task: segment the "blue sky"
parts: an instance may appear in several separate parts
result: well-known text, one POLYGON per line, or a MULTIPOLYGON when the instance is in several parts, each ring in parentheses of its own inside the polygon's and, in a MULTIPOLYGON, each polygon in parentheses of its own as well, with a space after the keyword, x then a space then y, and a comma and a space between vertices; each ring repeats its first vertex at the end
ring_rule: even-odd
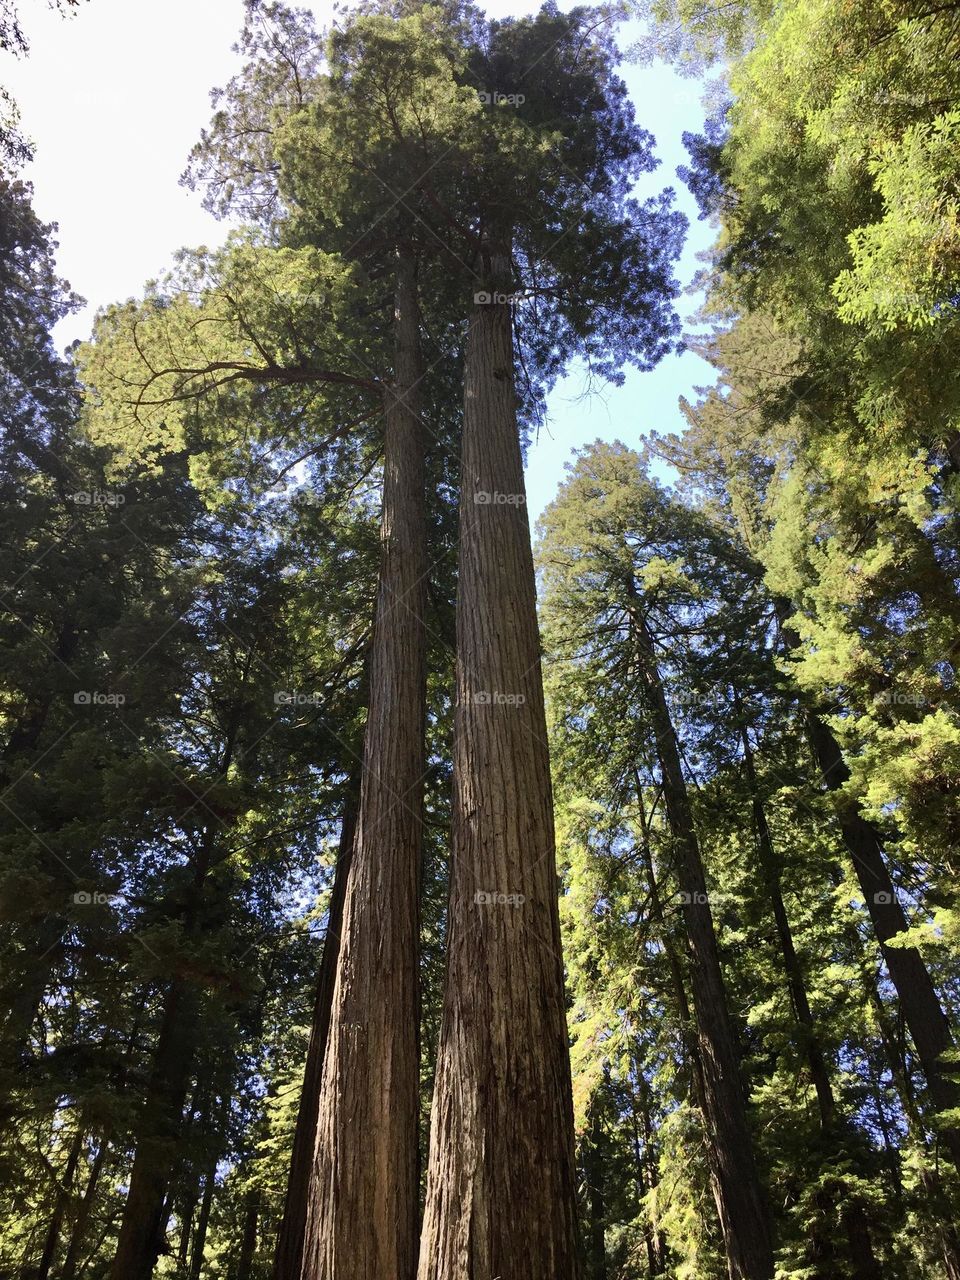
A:
MULTIPOLYGON (((36 159, 27 169, 41 218, 59 222, 59 268, 89 305, 61 325, 56 336, 60 345, 88 335, 93 312, 104 304, 141 293, 144 281, 163 272, 180 246, 219 243, 226 229, 202 210, 198 196, 178 186, 188 153, 210 115, 209 89, 225 82, 238 63, 230 49, 242 24, 242 0, 166 0, 161 4, 123 0, 92 0, 66 22, 48 8, 46 0, 24 0, 20 9, 32 50, 26 60, 5 59, 0 76, 21 106, 24 130, 36 143, 36 159)), ((647 431, 679 428, 678 397, 713 379, 709 368, 691 353, 666 359, 653 373, 628 372, 624 387, 606 387, 585 398, 583 376, 575 369, 551 393, 547 426, 530 446, 527 471, 528 509, 533 520, 555 493, 573 449, 599 438, 636 444, 647 431)), ((674 170, 688 159, 680 137, 685 130, 700 131, 703 119, 699 85, 664 66, 625 65, 622 70, 642 125, 655 135, 660 167, 646 179, 640 195, 673 185, 691 227, 677 274, 688 285, 712 234, 674 170)), ((494 17, 535 9, 523 0, 494 0, 485 8, 494 17)), ((683 296, 679 305, 684 318, 695 309, 696 299, 683 296)), ((320 24, 330 18, 328 5, 312 6, 320 24)), ((620 40, 626 48, 640 33, 627 26, 620 40)))

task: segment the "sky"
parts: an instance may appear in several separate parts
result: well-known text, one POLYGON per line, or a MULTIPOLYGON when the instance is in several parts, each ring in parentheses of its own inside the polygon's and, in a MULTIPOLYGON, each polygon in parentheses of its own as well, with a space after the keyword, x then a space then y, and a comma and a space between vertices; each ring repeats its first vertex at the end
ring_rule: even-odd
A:
MULTIPOLYGON (((210 116, 209 90, 224 83, 239 65, 232 48, 242 24, 243 0, 90 0, 66 20, 41 0, 21 0, 21 22, 31 47, 28 57, 18 60, 1 54, 0 77, 20 106, 23 132, 34 142, 37 154, 24 173, 34 186, 38 216, 58 223, 58 269, 88 305, 60 325, 55 335, 59 346, 89 335, 93 315, 100 306, 141 294, 145 282, 163 273, 179 247, 219 244, 227 228, 202 209, 199 196, 178 184, 189 152, 210 116)), ((585 398, 583 375, 575 370, 552 391, 547 422, 528 450, 526 481, 530 516, 534 519, 555 494, 573 449, 599 438, 636 445, 646 431, 681 428, 677 399, 712 379, 710 368, 690 352, 665 359, 652 373, 628 372, 624 387, 604 387, 585 398)), ((642 196, 672 185, 691 226, 677 273, 687 285, 713 236, 674 170, 688 159, 680 135, 703 128, 697 82, 681 79, 669 67, 626 64, 622 69, 641 124, 655 136, 660 166, 638 191, 642 196)), ((538 7, 523 0, 492 0, 484 7, 491 17, 518 15, 538 7)), ((331 19, 331 5, 312 5, 320 26, 331 19)), ((695 310, 696 298, 681 296, 679 309, 685 319, 695 310)), ((639 33, 626 28, 620 42, 626 48, 639 33)))

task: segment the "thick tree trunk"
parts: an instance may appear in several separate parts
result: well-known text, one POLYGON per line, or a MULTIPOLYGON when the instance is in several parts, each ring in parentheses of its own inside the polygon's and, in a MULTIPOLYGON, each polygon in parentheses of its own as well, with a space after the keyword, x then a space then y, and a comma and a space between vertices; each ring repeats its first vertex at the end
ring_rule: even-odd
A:
MULTIPOLYGON (((899 996, 901 1010, 913 1040, 934 1108, 939 1112, 960 1106, 960 1088, 948 1078, 941 1057, 955 1048, 948 1021, 923 958, 914 947, 887 947, 889 939, 908 928, 908 922, 900 905, 888 870, 880 832, 864 817, 855 801, 841 801, 838 817, 843 840, 851 856, 887 969, 899 996)), ((813 754, 827 788, 837 792, 850 776, 835 736, 815 712, 807 712, 807 728, 813 754)), ((960 1129, 945 1125, 939 1128, 939 1138, 953 1163, 960 1170, 960 1129)))
POLYGON ((152 1071, 138 1129, 136 1150, 110 1280, 150 1280, 161 1247, 165 1216, 165 1198, 176 1155, 194 1050, 195 1024, 195 1000, 183 980, 177 976, 167 989, 152 1071))
POLYGON ((772 1280, 773 1256, 768 1213, 755 1162, 745 1105, 735 1034, 728 1007, 701 856, 683 774, 676 735, 662 685, 651 635, 640 612, 635 619, 639 634, 642 669, 660 761, 666 813, 674 841, 676 863, 683 899, 683 915, 690 955, 690 976, 703 1076, 705 1120, 709 1152, 731 1280, 772 1280))
POLYGON ((310 1037, 291 1156, 283 1216, 278 1235, 273 1271, 274 1280, 300 1280, 311 1176, 313 1165, 323 1064, 328 1037, 346 894, 356 823, 356 799, 352 780, 344 809, 321 962, 317 979, 310 1037))
POLYGON ((386 404, 381 572, 370 664, 370 695, 358 821, 344 907, 342 936, 320 1089, 314 1168, 308 1206, 302 1280, 411 1280, 415 1269, 418 1190, 419 1046, 419 908, 425 713, 426 634, 424 625, 426 562, 423 428, 419 414, 422 361, 414 259, 404 250, 397 260, 395 379, 386 404))
MULTIPOLYGON (((419 1280, 574 1280, 579 1274, 572 1103, 560 939, 552 807, 532 560, 515 400, 510 306, 495 304, 474 306, 466 348, 457 617, 457 701, 454 736, 452 854, 447 972, 435 1087, 419 1280)), ((491 292, 509 289, 509 257, 505 252, 492 258, 491 292)))

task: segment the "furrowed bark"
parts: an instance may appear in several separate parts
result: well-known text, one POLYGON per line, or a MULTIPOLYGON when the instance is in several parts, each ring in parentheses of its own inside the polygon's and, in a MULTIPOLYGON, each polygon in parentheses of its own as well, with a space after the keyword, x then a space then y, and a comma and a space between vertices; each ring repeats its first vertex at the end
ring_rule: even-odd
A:
POLYGON ((418 993, 419 904, 424 752, 426 636, 424 623, 426 562, 423 429, 419 415, 419 383, 422 373, 415 261, 405 248, 397 258, 395 380, 387 391, 380 583, 370 664, 370 696, 358 821, 346 894, 331 1018, 321 1079, 313 1176, 309 1196, 302 1280, 411 1280, 415 1270, 418 1191, 419 998, 418 993))
MULTIPOLYGON (((461 487, 452 855, 447 972, 435 1087, 419 1280, 575 1280, 579 1275, 572 1104, 560 941, 552 807, 532 560, 518 432, 510 308, 495 304, 474 306, 467 340, 461 487)), ((490 290, 509 289, 509 254, 493 249, 490 290)))
POLYGON ((356 800, 351 779, 351 791, 345 804, 321 962, 317 979, 310 1037, 297 1120, 294 1136, 284 1209, 275 1252, 273 1274, 274 1280, 300 1280, 311 1177, 313 1165, 322 1073, 331 1017, 334 986, 342 930, 344 905, 356 824, 356 800))

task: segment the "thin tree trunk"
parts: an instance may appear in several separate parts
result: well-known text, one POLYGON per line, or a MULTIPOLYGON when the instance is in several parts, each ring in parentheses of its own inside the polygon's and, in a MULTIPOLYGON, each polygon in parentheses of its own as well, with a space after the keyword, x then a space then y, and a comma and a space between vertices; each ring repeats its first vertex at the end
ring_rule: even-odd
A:
POLYGON ((255 1192, 251 1191, 248 1196, 245 1212, 243 1233, 236 1271, 235 1280, 251 1280, 252 1270, 257 1244, 259 1212, 259 1207, 255 1192))
MULTIPOLYGON (((648 1093, 641 1101, 641 1112, 643 1124, 643 1162, 640 1166, 639 1184, 644 1187, 642 1169, 646 1166, 647 1192, 655 1192, 659 1184, 659 1171, 654 1144, 654 1134, 649 1104, 650 1100, 648 1083, 644 1081, 648 1093)), ((661 1276, 665 1272, 667 1246, 659 1221, 659 1213, 651 1207, 651 1222, 644 1231, 649 1277, 661 1276)), ((637 1161, 640 1162, 639 1143, 635 1133, 634 1143, 637 1161)))
POLYGON ((194 1233, 190 1258, 190 1280, 199 1280, 203 1262, 204 1251, 209 1222, 215 1183, 216 1161, 213 1161, 205 1176, 203 1194, 196 1226, 194 1233))
POLYGON ((710 1156, 710 1136, 706 1129, 706 1090, 699 1037, 695 1019, 690 1006, 682 964, 667 925, 652 855, 650 841, 650 830, 643 799, 643 786, 639 770, 634 763, 633 770, 638 808, 642 830, 641 854, 645 870, 650 903, 651 918, 658 925, 674 993, 684 1049, 691 1073, 691 1093, 693 1102, 704 1122, 703 1136, 711 1191, 717 1211, 717 1222, 709 1224, 709 1230, 721 1224, 723 1212, 720 1187, 715 1163, 710 1156))
MULTIPOLYGON (((880 833, 862 814, 856 801, 840 801, 838 816, 842 837, 850 853, 885 964, 899 996, 901 1010, 914 1043, 934 1108, 939 1112, 960 1106, 960 1088, 948 1078, 941 1058, 955 1048, 950 1026, 922 957, 914 947, 888 947, 888 940, 909 927, 889 874, 880 833)), ((838 791, 850 776, 835 736, 815 712, 807 712, 807 726, 814 757, 828 790, 838 791)), ((960 1170, 960 1129, 944 1125, 938 1128, 938 1135, 952 1162, 960 1170)))
POLYGON ((676 1002, 684 1047, 691 1071, 692 1092, 694 1103, 702 1114, 705 1108, 705 1088, 699 1042, 686 988, 682 965, 672 938, 669 934, 650 846, 650 831, 643 798, 643 785, 639 770, 634 763, 633 773, 643 838, 640 849, 649 896, 651 917, 659 929, 676 1002))
POLYGON ((199 1199, 199 1187, 196 1187, 184 1202, 182 1218, 180 1226, 180 1235, 178 1251, 178 1265, 182 1272, 187 1268, 189 1261, 189 1249, 190 1239, 193 1227, 193 1220, 199 1199))
POLYGON ((606 1205, 604 1193, 604 1160, 600 1147, 604 1132, 599 1110, 596 1109, 592 1118, 589 1137, 585 1145, 584 1172, 589 1223, 589 1280, 607 1280, 605 1232, 606 1205))
MULTIPOLYGON (((565 1014, 551 792, 532 560, 518 432, 510 307, 493 303, 473 307, 466 349, 457 614, 457 699, 454 734, 452 853, 447 971, 435 1086, 419 1280, 573 1280, 580 1275, 570 1068, 565 1014)), ((510 289, 509 253, 492 247, 490 293, 510 289)))
MULTIPOLYGON (((178 1266, 185 1272, 189 1264, 190 1242, 194 1224, 194 1219, 201 1196, 202 1173, 194 1159, 190 1161, 180 1179, 183 1189, 179 1201, 180 1235, 178 1251, 178 1266)), ((191 1119, 183 1136, 187 1144, 198 1130, 202 1133, 209 1123, 210 1115, 210 1090, 212 1067, 208 1067, 198 1081, 189 1105, 191 1119)))
POLYGON ((641 675, 646 688, 661 767, 663 791, 669 825, 673 835, 677 868, 683 899, 683 914, 690 954, 690 975, 704 1081, 704 1115, 708 1138, 708 1154, 714 1175, 730 1280, 770 1280, 773 1274, 773 1252, 767 1209, 758 1174, 746 1112, 735 1033, 729 1012, 701 856, 683 775, 678 744, 657 664, 652 638, 640 611, 635 617, 640 639, 641 675))
MULTIPOLYGON (((944 1187, 938 1168, 930 1160, 925 1130, 911 1084, 909 1071, 877 985, 866 973, 865 966, 861 966, 865 973, 867 996, 874 1011, 893 1078, 907 1122, 907 1130, 920 1152, 920 1180, 924 1191, 927 1214, 942 1262, 947 1280, 960 1280, 960 1236, 957 1231, 956 1213, 949 1194, 944 1187)), ((878 1089, 875 1085, 877 1111, 886 1146, 891 1147, 878 1089)), ((895 1173, 902 1199, 902 1188, 898 1168, 895 1173)))
MULTIPOLYGON (((900 1000, 901 1007, 915 1045, 933 1106, 938 1112, 960 1107, 960 1086, 947 1079, 941 1057, 955 1048, 948 1020, 921 954, 913 947, 888 947, 889 939, 908 928, 908 922, 898 900, 887 865, 882 837, 876 827, 864 817, 857 800, 841 798, 837 813, 842 838, 851 857, 883 958, 900 1000)), ((805 720, 812 754, 828 791, 839 792, 850 776, 839 742, 815 709, 806 708, 805 720)), ((799 646, 799 637, 789 622, 790 604, 781 599, 775 605, 783 640, 787 653, 799 646)), ((953 1164, 960 1170, 960 1129, 946 1125, 939 1127, 939 1136, 953 1164)))
POLYGON ((334 987, 342 928, 344 903, 353 847, 357 808, 355 790, 359 788, 358 776, 349 783, 349 792, 345 802, 322 956, 316 986, 310 1038, 291 1157, 283 1215, 278 1235, 273 1268, 273 1280, 300 1280, 311 1176, 314 1156, 323 1064, 330 1024, 334 987))
POLYGON ((163 1242, 162 1235, 165 1223, 165 1198, 175 1158, 175 1146, 181 1130, 183 1108, 187 1095, 195 1032, 195 1002, 183 979, 175 976, 167 989, 152 1071, 138 1129, 136 1149, 116 1252, 110 1274, 111 1280, 150 1280, 163 1242))
POLYGON ((109 1144, 105 1136, 101 1141, 99 1148, 90 1169, 84 1194, 72 1230, 66 1256, 60 1276, 60 1280, 75 1280, 80 1253, 86 1234, 98 1186, 100 1176, 109 1148, 109 1144))
POLYGON ((41 1258, 36 1271, 36 1280, 47 1280, 58 1248, 63 1221, 70 1198, 70 1194, 80 1157, 82 1153, 85 1130, 81 1116, 69 1154, 62 1181, 57 1186, 54 1207, 47 1233, 41 1258))
POLYGON ((397 256, 395 381, 387 393, 380 581, 370 665, 370 694, 358 821, 345 901, 331 1017, 320 1086, 314 1168, 308 1208, 302 1280, 412 1280, 415 1268, 418 1189, 419 1050, 419 905, 424 762, 426 637, 424 621, 426 564, 423 428, 419 411, 422 368, 415 260, 406 248, 397 256))
MULTIPOLYGON (((779 866, 757 780, 754 758, 746 725, 740 720, 740 732, 745 776, 750 796, 762 876, 771 902, 787 987, 800 1033, 801 1047, 806 1060, 817 1099, 821 1129, 828 1150, 836 1154, 841 1135, 835 1099, 820 1041, 810 1007, 806 984, 783 899, 779 866)), ((827 1186, 822 1190, 824 1222, 832 1231, 838 1197, 842 1199, 841 1218, 855 1280, 882 1280, 882 1273, 873 1251, 870 1232, 863 1206, 858 1200, 850 1198, 848 1188, 839 1180, 835 1187, 827 1186)), ((739 695, 734 691, 735 709, 739 719, 741 709, 739 695)), ((822 1275, 828 1280, 829 1273, 823 1270, 822 1275)))

